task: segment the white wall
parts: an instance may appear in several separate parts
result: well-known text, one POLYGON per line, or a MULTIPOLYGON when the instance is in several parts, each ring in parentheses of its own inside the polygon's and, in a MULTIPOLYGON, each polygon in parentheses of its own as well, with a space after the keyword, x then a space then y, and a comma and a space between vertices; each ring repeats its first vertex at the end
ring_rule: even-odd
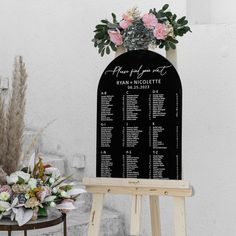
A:
POLYGON ((228 0, 224 1, 220 0, 188 0, 187 3, 187 14, 188 18, 192 24, 211 24, 232 23, 236 23, 235 5, 235 1, 233 0, 228 0))
POLYGON ((234 52, 236 48, 235 38, 236 36, 236 25, 223 25, 205 25, 192 27, 194 33, 190 36, 183 39, 182 45, 180 49, 180 72, 182 78, 184 93, 183 134, 183 155, 185 178, 191 181, 196 190, 196 196, 188 201, 188 217, 189 235, 210 235, 219 236, 223 235, 232 236, 236 235, 234 205, 234 196, 236 192, 234 187, 236 176, 235 167, 236 113, 235 109, 236 105, 236 68, 235 70, 236 57, 234 52))
MULTIPOLYGON (((28 69, 29 78, 28 85, 27 116, 27 126, 37 128, 44 126, 53 119, 58 120, 46 130, 44 140, 44 150, 51 152, 58 152, 65 155, 69 158, 76 152, 84 153, 87 157, 88 175, 95 175, 96 101, 96 90, 99 79, 106 66, 113 59, 114 54, 103 58, 99 56, 91 41, 95 26, 101 19, 110 17, 111 12, 115 12, 119 16, 128 9, 136 5, 141 9, 148 10, 153 7, 160 7, 166 2, 161 0, 158 4, 153 0, 145 4, 143 0, 122 2, 117 0, 113 1, 103 0, 98 2, 83 0, 73 0, 69 1, 63 0, 0 0, 0 59, 0 74, 10 77, 13 61, 15 55, 23 55, 28 69)), ((173 1, 172 8, 181 14, 185 14, 185 1, 181 0, 178 4, 173 1)))
MULTIPOLYGON (((58 120, 45 131, 44 150, 62 152, 69 160, 75 152, 84 153, 87 157, 87 176, 95 176, 96 104, 96 90, 99 78, 107 64, 112 60, 113 56, 100 58, 90 41, 93 35, 92 31, 99 19, 106 17, 113 11, 121 15, 127 8, 131 7, 136 3, 142 9, 148 9, 152 7, 158 7, 156 1, 134 1, 102 0, 98 1, 74 0, 69 1, 63 0, 0 0, 0 74, 4 76, 10 76, 14 55, 23 55, 27 65, 29 77, 28 85, 27 116, 27 126, 39 128, 43 126, 49 121, 55 118, 58 120)), ((236 26, 233 14, 228 17, 226 9, 231 13, 236 5, 232 2, 227 9, 219 0, 214 4, 208 5, 211 13, 209 22, 201 13, 195 23, 206 23, 213 22, 226 24, 204 25, 198 25, 192 26, 193 33, 182 39, 178 49, 179 59, 179 72, 182 79, 184 98, 183 123, 183 156, 184 178, 191 181, 196 190, 196 195, 187 201, 188 227, 189 236, 236 236, 236 230, 235 226, 236 216, 234 210, 236 190, 234 186, 236 177, 235 167, 236 113, 236 80, 235 57, 236 43, 236 26)), ((172 1, 172 8, 181 14, 186 14, 186 1, 172 1)), ((171 236, 174 232, 168 227, 169 211, 163 208, 165 229, 163 235, 171 236)), ((129 205, 128 199, 119 197, 114 200, 113 205, 121 205, 125 210, 129 205)), ((143 235, 150 236, 147 219, 143 228, 143 235)), ((146 205, 142 217, 147 218, 149 214, 146 205)), ((199 7, 193 10, 190 17, 194 14, 196 19, 199 7)), ((124 210, 127 221, 129 214, 124 210)), ((166 1, 160 1, 161 5, 166 1)))
POLYGON ((188 0, 187 3, 187 17, 191 24, 206 24, 211 22, 211 0, 188 0))

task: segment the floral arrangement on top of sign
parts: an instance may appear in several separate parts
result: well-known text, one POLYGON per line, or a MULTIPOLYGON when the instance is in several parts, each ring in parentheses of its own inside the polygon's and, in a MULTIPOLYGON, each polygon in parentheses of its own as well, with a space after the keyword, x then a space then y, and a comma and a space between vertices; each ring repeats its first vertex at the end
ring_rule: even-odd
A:
POLYGON ((102 57, 105 53, 109 55, 111 50, 116 51, 118 46, 123 46, 129 50, 146 49, 149 47, 154 48, 158 46, 161 48, 165 48, 165 50, 169 50, 170 48, 175 49, 178 42, 176 38, 178 36, 182 36, 191 30, 189 26, 187 26, 188 22, 185 16, 177 19, 177 15, 168 10, 169 6, 170 5, 166 4, 160 10, 150 9, 148 13, 141 15, 137 8, 133 8, 122 15, 122 21, 117 21, 116 15, 112 13, 113 22, 109 22, 107 19, 101 20, 100 24, 96 25, 95 35, 92 41, 94 42, 94 46, 98 47, 98 51, 102 57))
POLYGON ((32 172, 30 172, 28 167, 10 174, 6 179, 7 183, 0 187, 0 219, 3 217, 9 217, 13 220, 16 220, 19 226, 25 225, 28 221, 37 219, 38 216, 46 216, 47 214, 46 210, 49 207, 55 208, 65 213, 75 208, 74 203, 76 199, 80 194, 85 192, 85 190, 79 188, 75 188, 73 182, 67 182, 70 177, 62 177, 58 169, 49 165, 45 165, 40 157, 38 161, 35 165, 32 172))

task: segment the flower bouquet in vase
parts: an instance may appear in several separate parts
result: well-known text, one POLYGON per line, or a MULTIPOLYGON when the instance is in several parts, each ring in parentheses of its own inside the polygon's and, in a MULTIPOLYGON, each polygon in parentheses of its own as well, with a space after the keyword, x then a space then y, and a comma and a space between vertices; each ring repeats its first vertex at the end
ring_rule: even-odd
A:
POLYGON ((29 220, 36 220, 38 216, 47 216, 47 208, 55 208, 64 213, 76 208, 75 207, 74 203, 80 194, 85 192, 85 190, 75 187, 73 182, 69 182, 70 176, 66 177, 61 176, 59 169, 44 163, 40 157, 31 171, 28 167, 12 173, 8 176, 6 176, 6 183, 0 187, 0 219, 4 217, 9 217, 13 220, 16 220, 19 226, 26 224, 29 220))

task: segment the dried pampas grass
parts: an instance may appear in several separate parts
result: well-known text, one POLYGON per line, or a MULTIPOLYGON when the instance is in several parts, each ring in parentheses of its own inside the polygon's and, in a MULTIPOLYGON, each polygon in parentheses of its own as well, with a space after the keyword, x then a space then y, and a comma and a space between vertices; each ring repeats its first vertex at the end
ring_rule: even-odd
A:
POLYGON ((6 182, 6 178, 7 174, 5 172, 0 165, 0 185, 2 185, 6 182))
POLYGON ((7 143, 6 134, 5 136, 6 130, 6 120, 4 108, 4 100, 0 93, 0 166, 2 166, 4 162, 5 158, 3 157, 5 157, 7 146, 6 148, 7 143))
POLYGON ((1 121, 0 128, 0 164, 3 170, 8 174, 12 173, 18 169, 19 164, 22 154, 22 141, 24 126, 25 102, 26 90, 27 86, 26 83, 27 79, 27 75, 25 65, 21 56, 15 58, 15 62, 14 67, 12 83, 12 90, 10 95, 10 99, 8 103, 6 108, 4 110, 4 102, 2 97, 0 103, 0 117, 1 121))

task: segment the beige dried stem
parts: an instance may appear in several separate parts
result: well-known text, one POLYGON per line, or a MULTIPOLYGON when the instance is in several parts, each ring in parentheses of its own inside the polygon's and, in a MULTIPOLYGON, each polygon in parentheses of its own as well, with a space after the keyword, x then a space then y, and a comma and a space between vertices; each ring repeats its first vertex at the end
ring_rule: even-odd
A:
POLYGON ((3 164, 3 170, 8 174, 9 174, 17 170, 18 168, 22 150, 22 141, 24 125, 25 103, 26 90, 27 86, 26 84, 27 78, 26 68, 21 56, 15 58, 15 62, 14 67, 12 85, 12 92, 11 94, 6 117, 6 123, 7 145, 7 150, 5 158, 5 162, 3 164))
POLYGON ((0 185, 2 185, 6 183, 6 177, 7 175, 5 171, 3 170, 1 166, 0 167, 0 185))
POLYGON ((0 166, 2 166, 4 162, 5 158, 7 145, 6 134, 6 122, 4 108, 4 100, 0 89, 0 166))
POLYGON ((1 91, 0 92, 0 185, 4 184, 6 181, 6 174, 2 168, 3 163, 4 163, 6 151, 7 143, 6 137, 5 133, 6 134, 5 130, 6 128, 5 124, 6 124, 5 114, 4 105, 4 100, 1 91))
MULTIPOLYGON (((21 158, 20 163, 25 163, 25 159, 26 160, 28 159, 30 154, 35 150, 37 144, 40 137, 45 130, 46 129, 54 122, 55 122, 56 119, 55 119, 51 121, 46 124, 43 128, 39 129, 37 133, 36 133, 32 139, 30 144, 29 145, 26 149, 25 153, 22 156, 22 160, 21 158)), ((34 156, 36 156, 35 161, 36 162, 37 155, 34 156)))

